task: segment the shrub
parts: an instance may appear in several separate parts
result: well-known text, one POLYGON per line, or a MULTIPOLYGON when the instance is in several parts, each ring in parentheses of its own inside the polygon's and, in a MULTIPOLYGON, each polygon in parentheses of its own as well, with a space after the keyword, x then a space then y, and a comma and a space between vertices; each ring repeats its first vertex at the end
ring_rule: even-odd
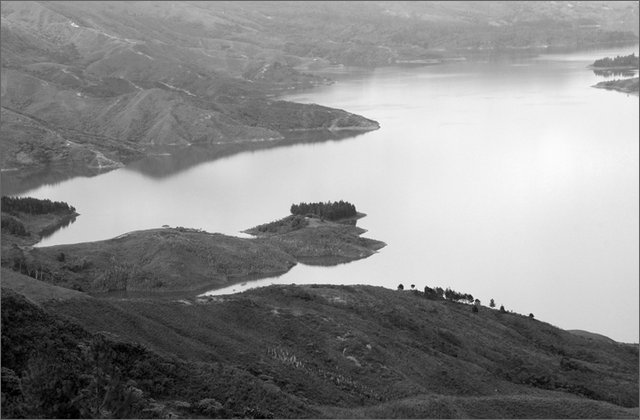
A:
POLYGON ((435 289, 433 289, 427 286, 425 286, 424 291, 425 297, 429 299, 438 299, 439 297, 435 289))
POLYGON ((404 290, 404 286, 403 284, 399 284, 397 288, 397 290, 404 290))
POLYGON ((506 311, 503 305, 501 305, 499 310, 500 310, 501 313, 506 313, 506 311))

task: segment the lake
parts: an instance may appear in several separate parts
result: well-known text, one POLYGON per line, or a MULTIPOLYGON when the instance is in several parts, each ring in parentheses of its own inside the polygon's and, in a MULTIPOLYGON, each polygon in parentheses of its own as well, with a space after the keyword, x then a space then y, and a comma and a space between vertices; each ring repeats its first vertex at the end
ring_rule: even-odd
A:
POLYGON ((350 69, 332 73, 335 84, 288 96, 287 100, 324 105, 344 109, 378 121, 381 129, 345 139, 303 144, 239 154, 214 161, 180 165, 177 158, 161 156, 92 178, 76 178, 24 192, 20 195, 67 201, 81 214, 73 224, 44 240, 40 246, 107 239, 129 231, 169 225, 191 227, 235 235, 244 229, 285 216, 293 202, 348 200, 368 216, 358 222, 368 237, 384 241, 389 245, 368 259, 332 267, 299 265, 280 277, 232 286, 216 293, 228 293, 271 283, 367 284, 395 288, 401 283, 408 289, 440 286, 471 294, 487 305, 492 297, 497 305, 564 328, 590 330, 623 342, 638 342, 639 220, 638 96, 589 87, 604 79, 585 67, 597 58, 638 52, 638 46, 608 50, 420 66, 382 68, 374 70, 350 69))

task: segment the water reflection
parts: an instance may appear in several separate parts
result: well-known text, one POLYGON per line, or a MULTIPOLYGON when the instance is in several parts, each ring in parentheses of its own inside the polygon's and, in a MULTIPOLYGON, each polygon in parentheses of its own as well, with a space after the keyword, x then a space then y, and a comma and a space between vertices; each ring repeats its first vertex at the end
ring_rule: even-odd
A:
POLYGON ((638 71, 638 70, 629 69, 621 70, 598 70, 594 69, 593 72, 596 76, 609 77, 618 76, 631 77, 635 76, 638 71))
POLYGON ((54 186, 76 177, 93 177, 110 171, 112 169, 105 169, 91 168, 83 165, 72 164, 57 164, 18 170, 2 170, 1 185, 2 195, 17 195, 44 185, 49 186, 54 186))
POLYGON ((42 230, 40 233, 41 238, 48 238, 56 232, 67 227, 76 221, 76 214, 63 220, 55 226, 51 226, 42 230))
MULTIPOLYGON (((257 142, 253 141, 209 145, 177 146, 157 146, 152 148, 149 156, 126 166, 126 170, 130 170, 152 178, 163 178, 177 174, 199 164, 226 158, 237 154, 300 144, 313 144, 323 142, 339 141, 357 137, 367 132, 360 130, 312 130, 296 132, 284 133, 284 138, 257 142)), ((92 177, 110 172, 112 168, 103 169, 91 168, 83 164, 65 163, 18 170, 3 170, 1 180, 1 195, 18 195, 43 186, 54 186, 68 180, 79 177, 92 177)))
POLYGON ((177 174, 202 163, 226 158, 237 154, 281 147, 285 147, 297 144, 311 144, 330 141, 339 141, 354 138, 363 134, 362 130, 342 130, 338 131, 322 130, 285 133, 285 138, 276 140, 266 140, 258 142, 243 142, 220 144, 205 146, 195 145, 181 148, 171 147, 154 148, 154 154, 127 166, 126 169, 137 172, 152 178, 163 178, 177 174))

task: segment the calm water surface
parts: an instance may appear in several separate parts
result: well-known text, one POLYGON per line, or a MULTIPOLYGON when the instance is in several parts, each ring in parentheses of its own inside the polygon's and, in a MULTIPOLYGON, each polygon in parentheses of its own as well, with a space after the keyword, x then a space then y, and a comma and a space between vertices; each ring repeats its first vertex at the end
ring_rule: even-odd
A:
POLYGON ((92 178, 78 178, 29 191, 22 195, 68 201, 82 214, 75 223, 41 242, 42 246, 110 238, 129 231, 167 225, 192 227, 235 235, 246 228, 287 215, 291 202, 347 199, 368 215, 358 223, 369 232, 364 235, 384 241, 389 245, 368 259, 329 268, 298 265, 286 275, 217 291, 222 294, 271 283, 313 283, 368 284, 394 288, 399 284, 441 286, 472 294, 486 304, 492 298, 507 309, 526 314, 566 329, 583 329, 608 335, 617 340, 638 343, 639 217, 638 97, 589 87, 603 79, 584 67, 595 59, 608 55, 638 53, 637 47, 519 59, 345 72, 334 85, 291 96, 285 99, 342 108, 379 121, 382 129, 347 139, 246 153, 193 166, 176 173, 171 158, 160 158, 154 162, 155 176, 146 175, 140 164, 92 178), (157 174, 164 164, 167 169, 165 177, 157 174))

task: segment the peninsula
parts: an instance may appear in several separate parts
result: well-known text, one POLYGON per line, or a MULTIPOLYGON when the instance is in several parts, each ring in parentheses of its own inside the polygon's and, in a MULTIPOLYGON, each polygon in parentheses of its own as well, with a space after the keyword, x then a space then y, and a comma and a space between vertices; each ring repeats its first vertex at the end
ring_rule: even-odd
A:
MULTIPOLYGON (((186 292, 224 287, 253 278, 267 277, 282 274, 298 263, 333 265, 368 257, 386 245, 382 242, 360 237, 366 231, 356 226, 356 219, 365 215, 360 213, 353 217, 336 220, 323 219, 312 214, 307 216, 295 215, 248 230, 256 238, 242 238, 182 227, 153 229, 130 232, 108 240, 84 243, 37 248, 31 247, 40 237, 29 230, 47 220, 56 217, 56 213, 28 214, 13 211, 13 215, 3 213, 3 242, 2 265, 6 267, 54 285, 87 292, 140 291, 167 292, 186 292), (25 233, 18 234, 10 230, 4 219, 11 220, 12 225, 22 224, 25 233)), ((64 203, 56 203, 59 208, 74 209, 64 203)), ((27 198, 28 202, 39 203, 46 201, 27 198)), ((4 197, 3 203, 12 200, 4 197)))

